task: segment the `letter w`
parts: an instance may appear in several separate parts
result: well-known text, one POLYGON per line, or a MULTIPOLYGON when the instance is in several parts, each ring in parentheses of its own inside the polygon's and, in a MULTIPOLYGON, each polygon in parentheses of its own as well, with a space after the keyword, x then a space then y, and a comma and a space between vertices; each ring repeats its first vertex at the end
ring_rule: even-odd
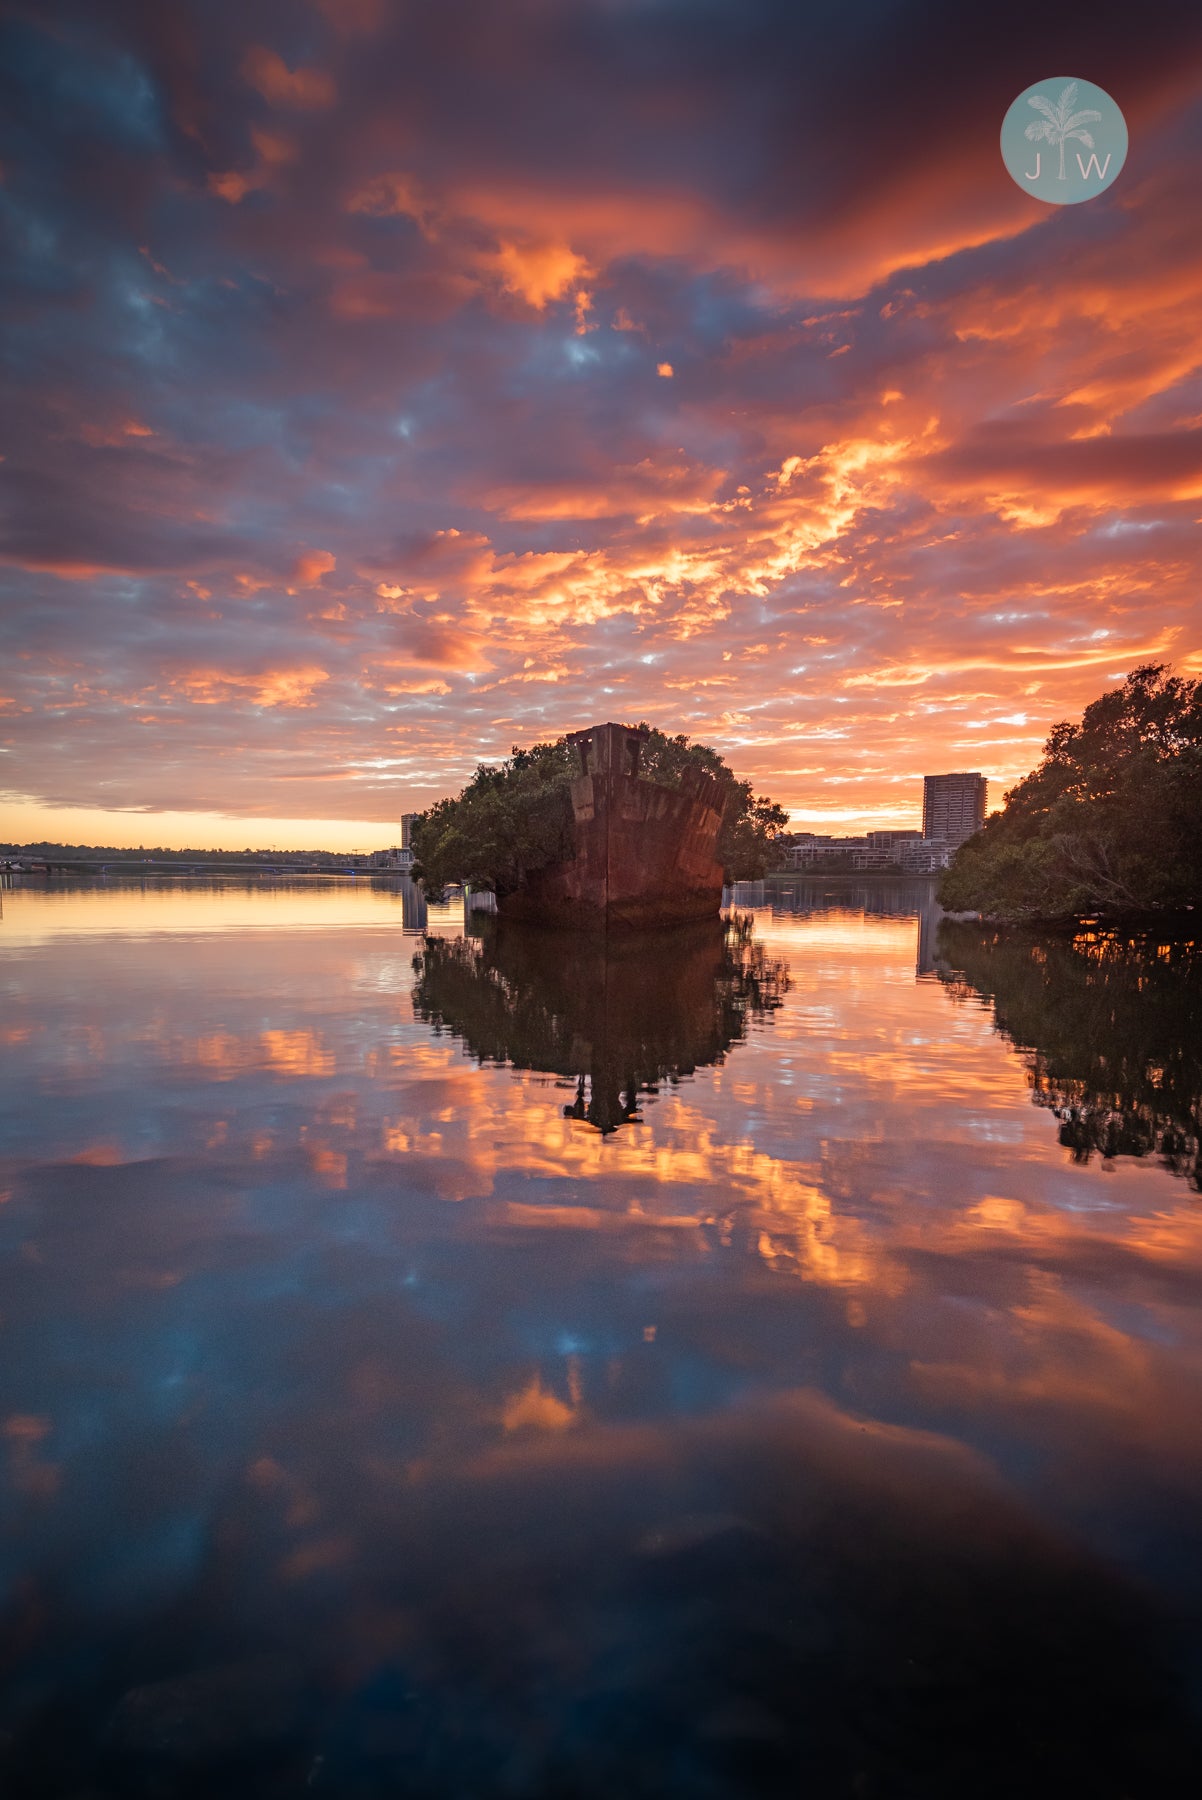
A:
POLYGON ((1079 152, 1075 154, 1083 179, 1088 179, 1091 173, 1096 171, 1099 179, 1104 181, 1112 152, 1107 154, 1104 164, 1099 164, 1096 153, 1091 153, 1088 165, 1083 162, 1079 152))

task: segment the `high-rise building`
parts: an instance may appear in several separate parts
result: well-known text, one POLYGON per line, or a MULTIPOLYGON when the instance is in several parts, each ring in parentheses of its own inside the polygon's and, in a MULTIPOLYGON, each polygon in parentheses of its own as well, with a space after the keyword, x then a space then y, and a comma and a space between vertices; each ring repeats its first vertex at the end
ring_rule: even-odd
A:
POLYGON ((943 839, 956 846, 973 834, 984 822, 987 790, 987 780, 980 772, 955 772, 924 777, 923 839, 943 839))
POLYGON ((415 860, 411 844, 413 822, 418 817, 416 813, 401 814, 401 844, 374 853, 371 858, 372 866, 394 872, 407 873, 412 869, 415 860))

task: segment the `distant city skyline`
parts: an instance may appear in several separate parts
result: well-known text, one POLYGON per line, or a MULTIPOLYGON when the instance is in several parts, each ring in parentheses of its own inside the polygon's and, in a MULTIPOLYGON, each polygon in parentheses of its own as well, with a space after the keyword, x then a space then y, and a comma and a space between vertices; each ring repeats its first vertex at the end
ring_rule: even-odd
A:
MULTIPOLYGON (((64 808, 37 811, 31 815, 38 825, 59 829, 0 829, 0 841, 21 844, 37 842, 104 845, 119 848, 209 849, 306 850, 317 848, 365 854, 387 845, 407 846, 408 827, 418 809, 409 809, 390 820, 322 819, 260 819, 207 812, 167 813, 121 813, 100 810, 64 808)), ((847 809, 804 807, 790 808, 790 832, 814 831, 835 836, 912 831, 922 836, 923 796, 920 776, 909 798, 866 812, 847 809)), ((17 827, 25 823, 20 809, 0 809, 0 821, 17 827)))
POLYGON ((773 0, 694 11, 587 0, 518 10, 498 34, 495 0, 424 10, 417 40, 409 9, 350 0, 253 10, 218 0, 101 9, 48 0, 7 23, 0 67, 0 163, 14 230, 0 303, 9 384, 0 430, 0 839, 342 848, 389 841, 399 816, 461 789, 476 763, 618 714, 708 743, 801 826, 840 831, 914 821, 926 771, 984 768, 998 797, 1035 765, 1049 730, 1149 659, 1202 673, 1196 322, 1202 291, 1202 12, 1171 0, 1147 34, 1113 9, 1090 17, 1088 73, 1123 108, 1133 146, 1120 183, 1086 205, 1048 208, 1017 188, 998 154, 1001 122, 1014 97, 1082 47, 1070 16, 992 17, 940 1, 906 29, 863 0, 817 14, 773 0))
MULTIPOLYGON (((896 813, 886 825, 869 826, 861 833, 815 833, 792 822, 784 835, 795 843, 787 859, 792 867, 805 857, 800 847, 810 840, 837 854, 841 847, 862 846, 867 853, 866 866, 898 856, 922 859, 931 845, 952 850, 983 821, 988 784, 980 772, 955 772, 923 777, 922 826, 904 825, 896 813)), ((411 844, 412 829, 417 813, 407 812, 385 830, 388 844, 291 843, 279 840, 257 848, 285 853, 314 849, 369 856, 381 866, 408 866, 412 859, 411 844)), ((221 849, 229 847, 192 838, 187 844, 174 845, 158 840, 162 849, 221 849)), ((86 840, 49 840, 81 843, 86 840)), ((241 843, 233 848, 248 848, 241 843)), ((145 847, 140 839, 137 848, 145 847)))
MULTIPOLYGON (((361 854, 406 842, 405 822, 416 815, 411 809, 391 820, 263 819, 200 812, 172 814, 128 813, 65 808, 36 812, 36 824, 59 829, 0 830, 0 843, 49 843, 135 848, 295 851, 316 849, 361 854)), ((803 807, 790 810, 789 832, 813 832, 837 836, 910 831, 922 836, 922 778, 910 798, 865 814, 803 807)), ((0 807, 0 816, 22 824, 20 814, 5 814, 0 807)))

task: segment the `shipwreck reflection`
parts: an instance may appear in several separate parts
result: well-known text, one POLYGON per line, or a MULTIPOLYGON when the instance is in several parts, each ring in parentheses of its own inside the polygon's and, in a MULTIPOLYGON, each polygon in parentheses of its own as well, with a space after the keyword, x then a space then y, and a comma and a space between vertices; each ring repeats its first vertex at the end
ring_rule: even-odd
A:
POLYGON ((718 1061, 746 1035, 751 1021, 769 1016, 779 1007, 790 984, 785 961, 769 957, 754 936, 751 919, 737 914, 729 919, 666 933, 595 939, 574 935, 560 937, 479 915, 474 921, 475 934, 456 939, 429 937, 414 962, 413 1006, 417 1017, 458 1037, 480 1062, 548 1072, 576 1081, 575 1099, 562 1110, 607 1134, 639 1119, 640 1097, 718 1061))
POLYGON ((1202 1127, 1202 959, 1193 940, 1087 929, 1070 938, 1041 937, 944 919, 938 929, 939 976, 957 997, 991 1000, 998 1030, 1026 1053, 1034 1103, 1050 1109, 1059 1122, 1059 1139, 1078 1161, 1154 1154, 1173 1172, 1202 1187, 1198 1148, 1202 1127))

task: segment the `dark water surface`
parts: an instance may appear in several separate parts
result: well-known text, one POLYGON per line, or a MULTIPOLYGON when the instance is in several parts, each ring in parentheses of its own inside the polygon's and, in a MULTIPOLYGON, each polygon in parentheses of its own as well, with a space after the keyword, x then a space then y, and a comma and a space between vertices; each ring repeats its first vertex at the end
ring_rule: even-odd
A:
POLYGON ((514 935, 384 884, 7 889, 0 897, 0 1583, 0 1787, 6 1796, 686 1796, 1176 1796, 1202 1787, 1202 1209, 1197 1176, 1202 1010, 1198 957, 1180 942, 1032 938, 939 921, 928 886, 746 889, 732 925, 613 953, 514 935))

